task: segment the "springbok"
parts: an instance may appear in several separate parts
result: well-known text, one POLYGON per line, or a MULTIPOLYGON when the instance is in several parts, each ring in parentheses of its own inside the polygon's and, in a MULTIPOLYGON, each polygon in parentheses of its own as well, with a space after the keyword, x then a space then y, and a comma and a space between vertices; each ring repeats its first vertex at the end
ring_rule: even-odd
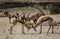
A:
POLYGON ((28 19, 29 17, 29 19, 34 21, 34 23, 36 23, 38 18, 45 15, 44 13, 34 13, 30 15, 29 15, 28 19))
POLYGON ((29 24, 31 24, 33 29, 36 31, 36 30, 33 25, 34 24, 36 24, 38 18, 45 15, 44 13, 31 13, 33 14, 27 13, 23 13, 21 18, 23 18, 21 19, 27 21, 25 22, 29 21, 29 24), (32 24, 32 22, 33 22, 33 23, 32 24))
MULTIPOLYGON (((22 20, 26 21, 27 24, 27 21, 31 20, 27 18, 29 17, 28 16, 31 14, 23 13, 21 17, 22 20)), ((31 28, 35 29, 33 30, 36 31, 36 29, 32 26, 31 28)), ((29 30, 28 29, 28 31, 29 31, 29 30)))
MULTIPOLYGON (((12 25, 9 30, 10 30, 10 34, 12 34, 12 29, 16 24, 18 22, 24 25, 29 30, 31 27, 29 27, 29 25, 24 20, 19 19, 19 14, 17 12, 8 12, 7 10, 4 14, 7 15, 9 17, 9 21, 11 25, 12 25), (7 12, 7 13, 6 12, 7 12)), ((23 26, 22 27, 23 34, 26 34, 24 33, 23 26)))
POLYGON ((42 23, 46 21, 48 21, 49 27, 48 32, 47 30, 47 34, 52 26, 52 34, 53 32, 54 27, 53 24, 53 18, 49 16, 43 16, 39 17, 39 18, 36 23, 35 28, 39 26, 40 24, 40 32, 39 33, 43 32, 42 31, 42 23))

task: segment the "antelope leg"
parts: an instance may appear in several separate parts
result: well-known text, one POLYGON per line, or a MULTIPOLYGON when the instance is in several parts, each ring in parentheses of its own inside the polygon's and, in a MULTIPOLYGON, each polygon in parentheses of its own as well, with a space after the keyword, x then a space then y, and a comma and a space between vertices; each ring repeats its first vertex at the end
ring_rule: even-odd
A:
POLYGON ((14 26, 11 26, 10 29, 10 34, 12 34, 12 30, 14 26))
POLYGON ((41 34, 42 30, 42 24, 40 24, 40 30, 39 34, 41 34))
POLYGON ((47 32, 48 33, 51 27, 50 25, 49 28, 47 32))
POLYGON ((22 26, 22 33, 25 34, 24 30, 24 26, 22 26))
POLYGON ((35 30, 33 31, 37 31, 35 27, 33 25, 32 28, 35 30))
POLYGON ((54 33, 54 26, 52 26, 52 33, 54 33))

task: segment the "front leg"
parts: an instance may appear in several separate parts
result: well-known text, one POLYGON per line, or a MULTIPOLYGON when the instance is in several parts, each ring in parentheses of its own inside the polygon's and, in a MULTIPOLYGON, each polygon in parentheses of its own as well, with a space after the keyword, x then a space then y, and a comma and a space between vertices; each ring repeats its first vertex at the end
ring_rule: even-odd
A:
POLYGON ((12 34, 12 30, 14 26, 11 26, 10 29, 10 34, 12 34))
POLYGON ((25 34, 24 30, 24 26, 22 26, 22 33, 25 34))
POLYGON ((16 24, 17 23, 13 24, 12 25, 9 30, 10 30, 10 34, 12 34, 12 30, 13 28, 16 24))
POLYGON ((40 30, 39 34, 41 34, 42 30, 42 24, 40 24, 40 30))

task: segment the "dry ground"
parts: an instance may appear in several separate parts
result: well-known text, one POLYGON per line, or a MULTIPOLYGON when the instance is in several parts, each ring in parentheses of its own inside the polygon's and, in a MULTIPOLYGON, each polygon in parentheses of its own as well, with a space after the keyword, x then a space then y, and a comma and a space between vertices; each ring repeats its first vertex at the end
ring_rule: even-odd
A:
MULTIPOLYGON (((51 29, 50 31, 49 34, 46 33, 48 29, 48 26, 46 26, 46 25, 48 25, 47 23, 43 23, 43 31, 42 31, 42 34, 38 34, 40 28, 39 27, 37 27, 37 32, 34 31, 32 28, 30 31, 27 32, 27 29, 25 28, 25 33, 27 33, 24 35, 24 34, 22 34, 22 24, 19 23, 16 24, 16 26, 13 28, 13 34, 12 35, 10 35, 8 30, 10 28, 11 25, 9 24, 8 17, 0 17, 0 39, 60 39, 60 29, 57 29, 56 25, 54 29, 54 34, 51 33, 51 29), (45 26, 44 26, 45 25, 45 26)), ((56 20, 56 21, 60 21, 60 15, 51 15, 51 17, 53 17, 55 21, 56 20)))

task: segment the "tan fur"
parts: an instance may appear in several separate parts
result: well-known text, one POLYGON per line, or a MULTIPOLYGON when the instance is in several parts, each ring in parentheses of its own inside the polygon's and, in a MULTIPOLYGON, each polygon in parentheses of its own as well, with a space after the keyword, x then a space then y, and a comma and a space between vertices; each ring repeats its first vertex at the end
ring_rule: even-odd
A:
MULTIPOLYGON (((49 26, 50 26, 48 30, 49 31, 52 25, 53 19, 52 17, 48 16, 42 16, 37 20, 35 28, 36 26, 37 28, 40 24, 40 29, 41 27, 40 32, 41 34, 42 31, 42 23, 46 21, 48 21, 49 26)), ((52 30, 52 32, 53 32, 53 31, 52 30)))

